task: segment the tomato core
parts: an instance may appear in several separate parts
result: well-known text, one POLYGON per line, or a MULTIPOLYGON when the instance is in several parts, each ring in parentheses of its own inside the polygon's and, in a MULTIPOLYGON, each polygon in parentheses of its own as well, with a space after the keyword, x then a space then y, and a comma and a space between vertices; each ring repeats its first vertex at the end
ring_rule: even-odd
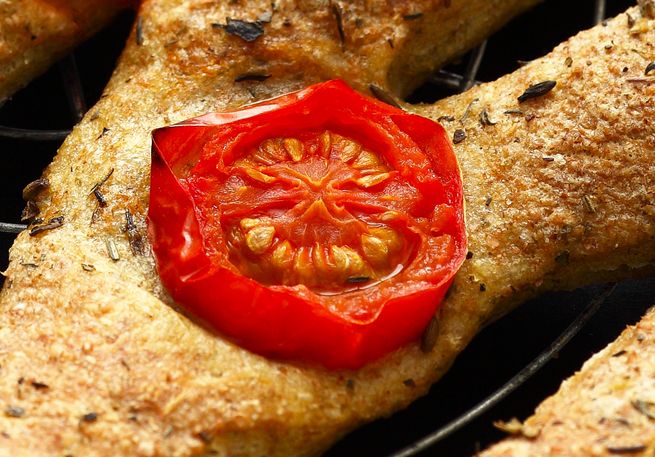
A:
POLYGON ((232 163, 223 163, 214 180, 203 176, 198 185, 201 192, 199 209, 208 220, 208 226, 220 226, 227 244, 230 262, 244 275, 267 285, 302 285, 319 294, 337 294, 376 284, 401 272, 411 260, 417 243, 413 221, 400 216, 396 189, 403 186, 405 193, 419 199, 419 193, 411 185, 405 184, 383 158, 353 140, 326 130, 319 133, 307 133, 299 137, 271 138, 240 154, 236 153, 232 163), (215 207, 221 218, 217 221, 211 220, 215 207))
POLYGON ((437 308, 466 253, 461 176, 451 146, 442 126, 360 95, 339 81, 331 81, 236 111, 206 115, 154 132, 149 219, 149 233, 162 282, 176 301, 211 328, 261 355, 319 364, 332 368, 357 368, 419 337, 437 308))

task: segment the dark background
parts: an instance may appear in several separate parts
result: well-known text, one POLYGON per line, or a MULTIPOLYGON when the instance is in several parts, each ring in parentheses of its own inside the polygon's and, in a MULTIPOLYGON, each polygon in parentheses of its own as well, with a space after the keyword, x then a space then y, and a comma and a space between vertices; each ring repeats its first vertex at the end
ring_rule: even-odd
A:
MULTIPOLYGON (((549 345, 558 336, 597 293, 598 287, 569 292, 549 294, 527 304, 482 332, 456 362, 444 379, 434 386, 430 394, 402 412, 364 427, 342 440, 327 454, 331 457, 352 456, 386 456, 432 432, 469 409, 501 386, 549 345)), ((621 284, 587 325, 559 355, 509 397, 463 429, 420 455, 459 457, 468 456, 504 435, 490 425, 495 419, 526 418, 543 398, 555 392, 561 381, 576 371, 588 357, 614 339, 626 325, 637 322, 646 309, 655 302, 655 280, 644 279, 621 284)), ((556 45, 578 31, 593 26, 594 0, 548 0, 529 13, 517 19, 491 38, 477 80, 490 81, 517 68, 517 61, 531 60, 545 54, 556 45)), ((75 124, 56 67, 0 107, 0 125, 28 128, 66 129, 75 124)), ((60 143, 0 139, 0 222, 18 223, 23 205, 20 192, 24 185, 40 176, 42 170, 51 160, 60 143)), ((131 26, 133 15, 126 12, 110 28, 79 48, 75 53, 88 105, 97 100, 110 75, 131 26)), ((428 102, 452 94, 452 90, 428 83, 411 96, 409 100, 428 102)), ((13 235, 0 233, 0 270, 4 270, 13 235)), ((635 2, 622 0, 607 0, 607 14, 610 18, 635 2)), ((452 65, 448 70, 461 73, 466 66, 464 58, 461 63, 452 65)))

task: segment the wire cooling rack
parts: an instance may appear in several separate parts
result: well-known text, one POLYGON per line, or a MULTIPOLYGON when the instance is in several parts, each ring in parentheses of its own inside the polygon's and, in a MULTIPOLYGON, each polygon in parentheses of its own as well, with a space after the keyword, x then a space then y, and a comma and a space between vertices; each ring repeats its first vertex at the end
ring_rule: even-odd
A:
MULTIPOLYGON (((655 293, 655 281, 635 281, 621 284, 584 289, 573 293, 551 294, 525 305, 511 315, 483 332, 462 355, 453 368, 428 396, 391 418, 375 422, 348 436, 327 453, 331 457, 359 455, 397 457, 444 455, 451 457, 470 455, 502 435, 490 426, 492 420, 527 415, 545 395, 552 393, 561 380, 578 367, 581 362, 616 336, 623 325, 637 321, 655 293), (566 356, 554 361, 566 347, 566 356), (534 329, 538 322, 543 328, 534 329), (547 364, 550 370, 542 370, 547 364)), ((516 41, 522 30, 531 30, 528 21, 544 21, 541 10, 516 21, 518 30, 504 37, 495 36, 475 49, 460 63, 439 71, 410 100, 425 102, 469 89, 481 79, 492 79, 509 70, 507 65, 498 64, 498 60, 517 60, 526 57, 524 46, 531 41, 540 42, 541 48, 532 46, 527 53, 530 58, 542 54, 567 35, 560 36, 555 25, 551 31, 555 42, 532 37, 528 40, 516 41), (515 55, 505 49, 520 48, 515 55)), ((66 96, 49 106, 55 117, 69 115, 72 124, 80 120, 87 110, 86 95, 75 53, 66 57, 45 77, 55 81, 66 96)), ((559 25, 568 20, 574 26, 565 32, 571 33, 603 21, 609 5, 613 15, 630 5, 630 1, 580 0, 573 9, 568 0, 548 0, 540 7, 549 13, 544 18, 558 18, 551 23, 559 25)), ((48 162, 61 142, 70 133, 70 128, 17 127, 13 125, 0 125, 0 152, 9 153, 8 148, 49 150, 51 155, 40 158, 41 167, 48 162)), ((19 221, 20 212, 6 210, 0 213, 0 247, 4 253, 15 235, 27 227, 19 221)), ((116 56, 133 19, 126 15, 98 40, 114 41, 116 56)), ((25 102, 18 97, 0 109, 0 124, 17 110, 27 119, 37 118, 42 107, 14 106, 25 102)), ((2 202, 20 199, 21 186, 40 175, 39 166, 32 170, 13 186, 12 196, 0 195, 2 202)), ((107 46, 91 41, 85 54, 94 54, 94 46, 107 46)), ((6 254, 0 258, 0 268, 4 269, 7 261, 6 254)), ((0 173, 0 180, 11 179, 0 173)))

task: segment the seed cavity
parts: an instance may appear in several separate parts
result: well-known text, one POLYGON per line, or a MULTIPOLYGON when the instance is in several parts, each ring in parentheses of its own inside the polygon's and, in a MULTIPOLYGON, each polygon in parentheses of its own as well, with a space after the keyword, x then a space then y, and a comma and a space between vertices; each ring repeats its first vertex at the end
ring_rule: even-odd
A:
MULTIPOLYGON (((221 190, 223 195, 240 204, 222 207, 221 222, 226 239, 231 263, 245 275, 264 284, 292 286, 302 285, 319 294, 342 293, 370 286, 399 273, 411 258, 417 242, 407 227, 408 217, 395 210, 381 210, 363 217, 358 215, 359 209, 352 201, 365 198, 366 189, 391 182, 397 175, 382 156, 370 151, 354 140, 329 131, 323 131, 311 136, 272 138, 247 151, 226 165, 236 170, 221 190), (261 200, 253 200, 252 208, 243 208, 240 203, 245 193, 261 196, 261 200)), ((396 198, 378 190, 377 202, 393 205, 396 198)))

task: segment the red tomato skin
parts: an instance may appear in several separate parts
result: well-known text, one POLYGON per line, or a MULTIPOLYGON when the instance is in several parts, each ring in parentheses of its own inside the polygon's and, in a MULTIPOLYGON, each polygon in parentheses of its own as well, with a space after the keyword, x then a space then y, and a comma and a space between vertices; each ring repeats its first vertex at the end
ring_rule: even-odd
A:
MULTIPOLYGON (((206 115, 181 125, 154 131, 149 219, 149 234, 161 280, 173 298, 194 316, 207 326, 247 349, 267 357, 313 364, 317 363, 331 369, 357 369, 419 338, 441 301, 466 253, 466 240, 464 228, 461 179, 455 158, 443 128, 429 120, 397 110, 354 93, 341 81, 332 81, 272 101, 259 104, 238 112, 206 115), (352 110, 375 115, 385 115, 415 142, 432 159, 430 163, 444 163, 448 170, 446 182, 416 183, 433 189, 436 184, 446 201, 455 203, 455 223, 444 231, 453 236, 456 242, 455 251, 448 265, 448 272, 436 282, 414 283, 400 295, 380 304, 378 313, 367 322, 357 322, 334 313, 317 303, 312 292, 301 286, 267 286, 240 274, 228 261, 218 264, 208 256, 204 243, 197 210, 190 192, 180 182, 178 176, 187 156, 194 153, 194 146, 211 134, 212 125, 230 124, 255 118, 257 122, 266 122, 279 111, 315 94, 320 88, 324 89, 324 97, 333 97, 335 92, 342 98, 345 89, 355 106, 352 110)), ((398 157, 398 164, 411 172, 412 156, 398 157)))

